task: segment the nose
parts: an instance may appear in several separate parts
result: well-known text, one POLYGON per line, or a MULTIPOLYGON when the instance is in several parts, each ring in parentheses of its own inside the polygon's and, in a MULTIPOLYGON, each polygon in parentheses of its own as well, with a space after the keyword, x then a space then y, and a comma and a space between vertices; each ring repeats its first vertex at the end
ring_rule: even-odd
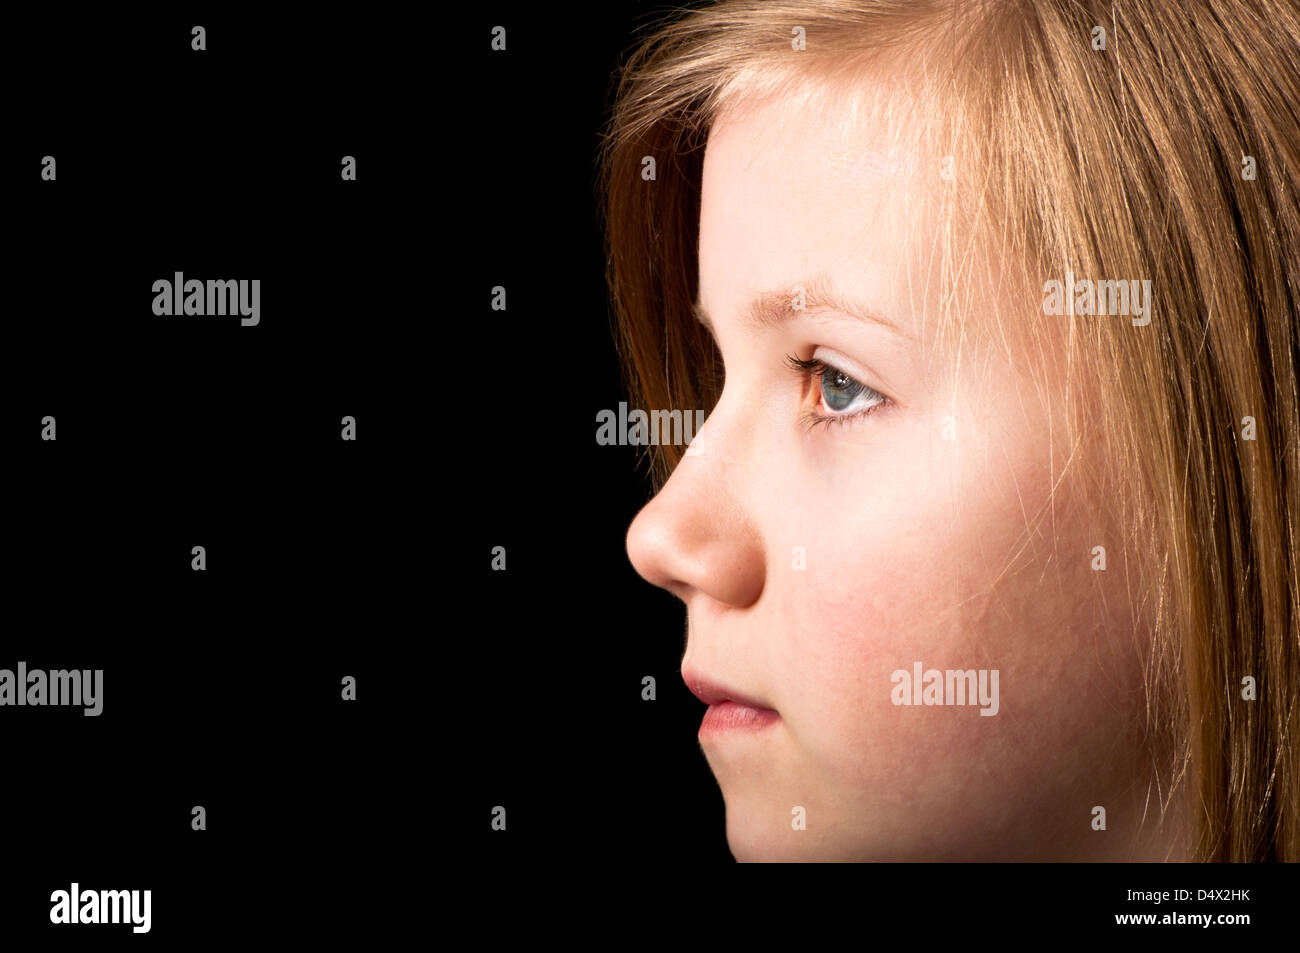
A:
POLYGON ((627 533, 626 547, 632 565, 644 579, 688 601, 701 593, 726 606, 743 609, 758 601, 765 582, 765 559, 761 538, 752 519, 752 511, 740 497, 745 492, 742 486, 727 476, 743 472, 737 465, 744 455, 728 445, 718 418, 720 404, 691 445, 704 453, 684 455, 665 486, 637 515, 627 533))

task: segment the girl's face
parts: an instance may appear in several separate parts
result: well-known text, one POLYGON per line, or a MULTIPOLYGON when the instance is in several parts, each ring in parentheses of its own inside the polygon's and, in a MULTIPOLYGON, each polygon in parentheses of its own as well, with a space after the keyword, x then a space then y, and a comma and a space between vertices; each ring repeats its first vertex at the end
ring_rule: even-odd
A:
MULTIPOLYGON (((829 117, 770 103, 727 116, 711 130, 704 166, 699 248, 699 303, 712 328, 727 371, 722 397, 668 483, 634 520, 626 545, 638 573, 684 599, 690 624, 682 675, 777 713, 757 726, 704 725, 699 741, 725 796, 728 842, 737 859, 1155 859, 1167 856, 1167 843, 1136 835, 1142 814, 1159 815, 1158 797, 1147 788, 1141 672, 1119 538, 1061 477, 1070 439, 1054 409, 1060 396, 1031 379, 1028 346, 995 330, 1029 322, 1042 297, 1009 290, 993 249, 957 249, 972 304, 958 315, 961 351, 927 340, 940 307, 935 194, 943 187, 940 158, 909 155, 829 117), (918 662, 922 671, 974 670, 974 689, 966 704, 925 704, 926 677, 911 685, 918 662), (1095 570, 1098 546, 1106 548, 1107 569, 1095 570), (791 368, 788 356, 827 368, 791 368), (1106 830, 1096 830, 1097 807, 1105 808, 1106 830)), ((928 701, 959 701, 944 680, 928 701)))

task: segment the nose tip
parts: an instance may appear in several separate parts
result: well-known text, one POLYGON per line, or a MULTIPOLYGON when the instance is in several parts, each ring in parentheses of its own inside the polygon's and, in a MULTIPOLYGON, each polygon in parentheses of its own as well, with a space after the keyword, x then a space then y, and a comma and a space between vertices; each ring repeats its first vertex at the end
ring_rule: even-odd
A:
POLYGON ((629 559, 633 567, 640 576, 657 587, 672 590, 677 582, 666 570, 673 544, 667 537, 666 528, 645 518, 651 503, 644 507, 633 520, 628 529, 625 544, 629 559))
POLYGON ((670 485, 644 507, 629 527, 626 543, 629 558, 636 571, 649 582, 671 592, 686 601, 697 591, 729 607, 745 608, 758 600, 764 584, 763 554, 756 537, 745 521, 733 512, 734 507, 720 507, 684 493, 681 487, 670 485))

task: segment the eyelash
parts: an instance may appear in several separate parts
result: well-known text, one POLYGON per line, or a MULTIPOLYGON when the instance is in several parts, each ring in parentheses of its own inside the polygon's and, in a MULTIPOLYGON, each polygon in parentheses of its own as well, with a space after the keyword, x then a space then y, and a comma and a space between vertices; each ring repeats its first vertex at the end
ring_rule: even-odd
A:
MULTIPOLYGON (((800 415, 800 421, 806 430, 810 431, 821 425, 854 423, 867 416, 893 403, 889 397, 863 383, 835 366, 816 358, 806 360, 798 358, 793 355, 787 355, 786 364, 804 381, 820 389, 820 378, 828 371, 845 376, 859 385, 867 391, 881 399, 866 409, 846 414, 822 414, 814 410, 805 410, 800 415)), ((817 403, 821 402, 820 390, 817 403)))

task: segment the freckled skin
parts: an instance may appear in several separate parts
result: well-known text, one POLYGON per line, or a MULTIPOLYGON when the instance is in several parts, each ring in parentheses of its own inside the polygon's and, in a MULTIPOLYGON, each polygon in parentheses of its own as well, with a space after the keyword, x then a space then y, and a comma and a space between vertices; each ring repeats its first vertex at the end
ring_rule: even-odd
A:
MULTIPOLYGON (((705 159, 700 227, 700 288, 726 367, 725 391, 696 440, 703 454, 686 458, 628 531, 628 554, 640 574, 680 596, 688 606, 689 638, 683 665, 754 697, 781 713, 782 722, 758 735, 734 733, 705 740, 704 752, 725 796, 728 844, 738 860, 1182 859, 1171 830, 1139 832, 1151 756, 1138 732, 1144 716, 1140 656, 1122 576, 1090 569, 1091 547, 1112 542, 1113 527, 1066 482, 1050 497, 1061 467, 1061 425, 1018 358, 981 331, 988 316, 971 313, 961 356, 924 338, 938 311, 938 268, 933 265, 933 199, 897 148, 875 149, 869 127, 848 134, 836 118, 768 103, 723 118, 710 135, 705 159), (862 322, 806 317, 755 331, 741 318, 747 299, 821 271, 918 340, 908 340, 862 322), (786 354, 807 357, 825 347, 855 364, 842 369, 895 402, 854 422, 805 429, 799 413, 817 404, 820 384, 783 366, 786 354), (926 669, 998 669, 1000 711, 981 717, 978 706, 894 706, 890 674, 920 661, 926 669), (1107 807, 1108 831, 1091 830, 1093 806, 1107 807), (806 809, 807 830, 791 829, 795 806, 806 809), (796 545, 806 549, 806 570, 791 568, 796 545), (955 439, 943 439, 945 417, 955 420, 955 439)), ((974 269, 973 298, 1011 324, 1041 297, 980 284, 998 267, 992 250, 978 250, 990 267, 974 269)))

